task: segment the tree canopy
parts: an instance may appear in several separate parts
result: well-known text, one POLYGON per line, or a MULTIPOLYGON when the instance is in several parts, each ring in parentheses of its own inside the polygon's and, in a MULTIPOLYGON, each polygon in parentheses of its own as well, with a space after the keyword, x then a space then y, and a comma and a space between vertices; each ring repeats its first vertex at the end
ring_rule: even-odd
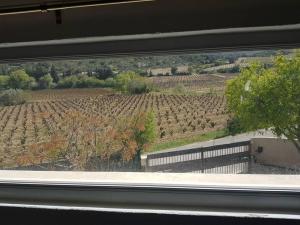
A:
POLYGON ((274 59, 274 67, 265 69, 263 65, 255 63, 248 68, 242 70, 241 75, 227 82, 226 94, 229 110, 234 113, 235 117, 240 121, 242 127, 247 130, 253 130, 265 128, 269 128, 278 136, 284 136, 293 142, 300 153, 300 146, 299 142, 300 138, 300 54, 298 53, 295 57, 291 58, 279 56, 274 59))
POLYGON ((124 93, 134 94, 138 94, 145 93, 149 92, 152 88, 151 86, 145 79, 134 72, 129 71, 127 72, 121 73, 115 77, 115 88, 120 91, 124 93))
POLYGON ((53 79, 51 75, 49 74, 47 74, 43 76, 39 79, 39 87, 42 89, 48 89, 52 87, 53 85, 53 79))
POLYGON ((35 80, 34 78, 29 76, 24 70, 18 70, 11 72, 11 73, 9 77, 8 82, 9 87, 13 88, 14 89, 29 89, 36 85, 35 80))

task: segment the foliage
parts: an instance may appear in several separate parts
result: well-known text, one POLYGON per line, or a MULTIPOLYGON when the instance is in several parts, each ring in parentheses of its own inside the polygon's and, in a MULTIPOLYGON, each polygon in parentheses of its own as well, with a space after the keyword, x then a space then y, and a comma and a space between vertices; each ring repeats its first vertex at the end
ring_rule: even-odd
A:
POLYGON ((76 86, 76 87, 81 88, 86 88, 84 87, 88 88, 99 87, 104 87, 105 85, 103 80, 100 80, 95 77, 90 77, 85 75, 83 76, 79 76, 78 79, 76 86))
POLYGON ((112 70, 109 66, 102 66, 98 68, 96 68, 95 72, 95 76, 99 79, 105 80, 106 79, 114 76, 114 74, 112 70))
POLYGON ((126 72, 118 75, 117 76, 115 79, 115 85, 116 89, 124 93, 137 94, 146 93, 150 91, 151 90, 151 86, 145 79, 134 72, 126 72))
POLYGON ((171 73, 172 75, 176 75, 177 73, 177 69, 178 71, 177 67, 171 67, 171 73))
POLYGON ((115 87, 116 85, 116 80, 112 78, 107 78, 105 81, 105 86, 108 87, 115 87))
POLYGON ((240 67, 237 65, 234 66, 230 68, 222 68, 217 70, 217 72, 222 73, 239 73, 240 71, 240 67))
POLYGON ((60 78, 58 74, 57 68, 53 65, 52 65, 50 69, 50 74, 53 79, 53 82, 58 83, 60 78))
POLYGON ((300 54, 291 59, 279 55, 275 60, 273 68, 266 68, 262 65, 257 63, 252 64, 249 68, 242 70, 241 75, 228 82, 226 92, 228 106, 241 123, 242 127, 248 130, 252 130, 262 128, 271 128, 274 133, 279 136, 283 135, 293 142, 299 151, 300 153, 300 146, 298 141, 300 138, 300 54))
POLYGON ((246 131, 241 125, 240 119, 236 117, 231 117, 233 118, 228 119, 227 124, 227 131, 229 135, 235 135, 246 131))
POLYGON ((49 74, 47 74, 43 76, 39 79, 38 83, 39 87, 39 88, 44 89, 49 89, 53 87, 53 79, 51 75, 49 74))
POLYGON ((17 70, 12 72, 11 73, 9 77, 8 84, 8 85, 10 88, 19 89, 30 89, 36 86, 36 83, 34 78, 29 76, 24 70, 17 70))
POLYGON ((26 102, 26 96, 22 90, 14 89, 7 89, 9 90, 5 90, 1 92, 0 93, 0 105, 6 106, 22 104, 26 102))
POLYGON ((150 111, 146 113, 141 113, 136 117, 134 122, 135 134, 135 139, 139 148, 142 149, 147 145, 150 143, 152 143, 155 139, 157 135, 156 130, 156 124, 155 113, 152 111, 150 111))
MULTIPOLYGON (((77 170, 92 170, 96 169, 109 170, 112 164, 132 164, 131 169, 137 170, 141 170, 140 153, 144 146, 154 140, 155 136, 155 126, 154 115, 152 112, 145 114, 140 114, 130 119, 124 118, 112 121, 105 117, 101 116, 89 116, 78 111, 70 110, 67 113, 63 121, 55 127, 54 126, 48 141, 41 143, 34 144, 30 147, 30 151, 24 152, 17 156, 17 161, 19 165, 34 164, 41 164, 45 162, 50 162, 54 165, 59 159, 67 160, 72 169, 77 170)), ((51 115, 43 114, 45 119, 51 115)))
POLYGON ((123 152, 125 153, 123 158, 128 161, 132 159, 134 164, 134 169, 141 170, 141 152, 151 143, 155 140, 156 136, 156 125, 155 116, 154 112, 151 111, 146 113, 140 113, 130 120, 126 122, 123 119, 120 127, 119 125, 120 135, 123 145, 123 152))
POLYGON ((116 89, 122 92, 127 92, 128 90, 128 86, 129 82, 133 80, 138 79, 138 75, 136 73, 132 72, 123 72, 125 73, 121 73, 115 78, 116 84, 116 89))
POLYGON ((137 94, 148 93, 150 91, 150 87, 148 83, 144 80, 140 79, 133 79, 135 80, 131 80, 128 84, 127 91, 131 94, 137 94))
MULTIPOLYGON (((96 76, 102 79, 106 79, 108 77, 114 77, 114 73, 112 76, 109 70, 118 71, 134 71, 143 76, 148 69, 185 66, 187 65, 195 67, 195 72, 201 72, 200 68, 205 69, 201 66, 214 66, 219 64, 223 64, 228 62, 232 63, 240 57, 267 56, 271 56, 276 54, 276 51, 269 51, 253 51, 231 52, 224 52, 204 54, 205 53, 193 54, 187 54, 156 56, 152 55, 148 56, 130 57, 116 57, 112 58, 108 57, 102 58, 95 58, 75 60, 62 60, 38 62, 16 63, 0 64, 0 74, 7 75, 12 71, 18 69, 25 70, 27 74, 33 77, 37 80, 41 77, 49 73, 53 78, 55 83, 57 83, 61 77, 70 76, 80 74, 87 74, 91 76, 96 76)), ((285 53, 289 53, 292 50, 286 50, 285 53)))
POLYGON ((33 77, 37 80, 44 76, 50 72, 50 65, 48 63, 44 62, 37 62, 39 63, 27 64, 24 68, 26 72, 26 73, 33 77))
POLYGON ((60 80, 57 85, 58 88, 73 88, 77 86, 78 80, 77 76, 69 76, 67 77, 66 77, 60 80))
POLYGON ((6 89, 8 86, 9 76, 4 75, 0 75, 0 91, 2 89, 6 89))
POLYGON ((10 88, 17 89, 30 89, 35 87, 36 86, 36 82, 34 78, 29 76, 24 70, 16 70, 12 72, 11 71, 10 75, 1 75, 0 78, 0 89, 6 89, 10 88))
POLYGON ((105 82, 94 77, 90 77, 86 75, 77 76, 73 75, 75 76, 69 76, 62 79, 58 82, 57 87, 60 88, 84 88, 99 87, 103 87, 105 86, 105 82))

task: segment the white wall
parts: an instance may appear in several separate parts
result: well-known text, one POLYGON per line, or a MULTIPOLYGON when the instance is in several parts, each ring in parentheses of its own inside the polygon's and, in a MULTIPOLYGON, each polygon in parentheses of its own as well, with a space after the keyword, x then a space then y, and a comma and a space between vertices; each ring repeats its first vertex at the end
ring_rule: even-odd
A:
POLYGON ((253 138, 252 141, 252 147, 251 149, 252 153, 256 158, 258 163, 269 165, 279 166, 292 168, 296 167, 300 167, 300 152, 298 152, 295 146, 289 141, 284 139, 274 138, 253 138), (263 153, 259 153, 256 151, 259 145, 263 147, 263 153))

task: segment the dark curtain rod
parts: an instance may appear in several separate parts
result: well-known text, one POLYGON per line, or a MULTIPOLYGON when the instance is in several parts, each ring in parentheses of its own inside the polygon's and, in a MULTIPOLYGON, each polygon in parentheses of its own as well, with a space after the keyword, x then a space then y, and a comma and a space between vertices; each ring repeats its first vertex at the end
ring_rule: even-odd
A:
POLYGON ((89 7, 97 6, 112 5, 127 4, 134 3, 138 3, 156 1, 154 0, 91 0, 89 1, 77 1, 46 3, 41 4, 23 5, 8 6, 4 7, 0 7, 0 16, 3 15, 21 14, 23 13, 44 12, 60 10, 76 8, 89 7))

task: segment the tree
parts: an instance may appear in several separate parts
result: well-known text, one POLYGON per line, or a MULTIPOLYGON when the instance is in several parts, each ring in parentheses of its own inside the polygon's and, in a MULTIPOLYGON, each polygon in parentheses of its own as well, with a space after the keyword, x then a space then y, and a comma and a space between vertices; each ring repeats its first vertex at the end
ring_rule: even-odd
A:
POLYGON ((103 80, 113 76, 114 75, 112 69, 108 66, 103 66, 101 67, 96 69, 96 77, 99 79, 103 79, 103 80))
POLYGON ((253 130, 265 128, 270 128, 276 135, 281 136, 283 135, 290 140, 296 147, 300 154, 300 146, 299 142, 300 138, 300 53, 293 58, 289 59, 283 56, 278 56, 274 61, 274 67, 265 69, 263 65, 256 63, 252 64, 249 68, 242 70, 241 75, 229 81, 227 85, 226 92, 227 101, 229 109, 237 118, 240 122, 242 127, 247 130, 253 130))
POLYGON ((123 72, 125 73, 121 73, 118 75, 117 76, 115 80, 116 80, 116 87, 119 91, 126 92, 128 91, 128 86, 131 81, 140 78, 138 77, 140 76, 133 72, 123 72))
POLYGON ((116 89, 124 93, 135 94, 139 94, 146 93, 150 92, 153 87, 144 77, 142 77, 134 72, 126 72, 118 75, 115 79, 115 85, 116 89))
POLYGON ((8 64, 0 64, 0 74, 6 75, 9 74, 9 68, 8 64))
POLYGON ((2 89, 6 89, 8 86, 9 76, 4 75, 0 75, 0 91, 2 89))
POLYGON ((50 74, 53 79, 54 82, 57 83, 59 82, 59 79, 58 72, 55 66, 53 64, 50 69, 50 74))
POLYGON ((144 149, 146 146, 154 141, 156 137, 156 126, 155 115, 153 111, 150 111, 146 113, 140 113, 128 124, 132 124, 132 128, 130 128, 133 132, 133 138, 132 138, 136 144, 136 148, 134 151, 134 155, 132 156, 135 169, 140 170, 141 168, 141 154, 144 149))
POLYGON ((30 64, 25 67, 25 69, 26 73, 33 77, 37 80, 41 78, 43 76, 49 73, 50 67, 49 63, 44 62, 40 62, 38 63, 30 64))
POLYGON ((177 73, 177 67, 171 67, 171 73, 172 75, 176 75, 177 73))
POLYGON ((45 75, 40 78, 38 84, 39 82, 39 88, 44 89, 48 89, 52 88, 53 84, 53 79, 51 75, 49 74, 47 74, 45 75))
POLYGON ((18 89, 29 89, 35 86, 35 80, 34 78, 29 76, 24 70, 17 70, 15 71, 14 71, 10 74, 8 82, 8 86, 11 88, 18 89))

